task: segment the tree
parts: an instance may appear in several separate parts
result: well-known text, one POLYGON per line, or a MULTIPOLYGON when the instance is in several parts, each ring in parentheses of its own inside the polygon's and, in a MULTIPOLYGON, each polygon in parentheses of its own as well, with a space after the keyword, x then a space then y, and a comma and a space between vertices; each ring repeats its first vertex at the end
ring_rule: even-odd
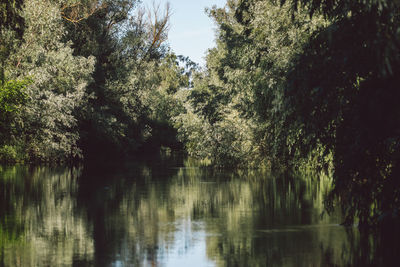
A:
POLYGON ((303 147, 304 152, 320 143, 333 152, 334 160, 334 189, 328 202, 331 206, 334 199, 338 199, 347 217, 346 223, 351 224, 358 217, 361 225, 377 224, 384 218, 394 217, 400 208, 398 195, 400 188, 399 177, 399 110, 396 100, 399 96, 396 86, 399 82, 399 5, 399 1, 355 1, 339 0, 337 1, 290 1, 295 7, 299 3, 308 8, 310 14, 321 12, 333 22, 330 26, 315 33, 307 45, 303 54, 299 56, 288 80, 289 85, 286 95, 293 110, 294 120, 304 122, 303 136, 309 140, 303 147))
POLYGON ((138 6, 138 1, 105 1, 103 8, 99 9, 86 19, 73 24, 70 20, 64 20, 69 33, 65 39, 72 39, 75 54, 84 56, 93 55, 96 59, 95 70, 93 74, 93 81, 88 87, 87 94, 92 96, 87 106, 77 114, 82 138, 80 144, 87 157, 96 154, 103 154, 101 151, 108 151, 104 154, 131 154, 139 150, 151 150, 158 149, 160 145, 178 146, 175 137, 175 131, 172 127, 170 119, 171 115, 174 111, 175 101, 172 96, 181 86, 186 86, 187 79, 177 63, 177 57, 170 52, 165 42, 168 35, 170 12, 168 4, 163 14, 160 6, 154 6, 152 10, 146 10, 138 6))
POLYGON ((311 20, 304 11, 293 17, 290 14, 289 4, 282 7, 278 4, 267 1, 228 1, 225 8, 214 8, 209 10, 210 16, 215 19, 218 26, 217 35, 217 46, 209 51, 207 58, 207 72, 194 82, 194 87, 189 97, 193 107, 193 112, 205 120, 211 130, 208 137, 221 136, 222 151, 229 151, 229 145, 239 140, 238 145, 242 152, 222 153, 210 157, 221 162, 226 158, 234 165, 238 162, 253 164, 261 159, 271 162, 281 161, 286 164, 289 157, 295 157, 297 147, 296 143, 300 142, 296 129, 287 129, 287 119, 289 112, 286 108, 286 100, 283 95, 286 87, 286 80, 285 76, 293 65, 293 59, 302 52, 302 47, 314 31, 325 23, 321 16, 316 16, 311 20), (229 124, 234 124, 232 118, 240 122, 240 128, 234 130, 229 124))
POLYGON ((94 63, 93 58, 75 57, 69 43, 62 43, 61 37, 65 34, 58 2, 32 0, 25 3, 22 14, 25 20, 26 25, 21 46, 14 48, 15 53, 11 54, 7 61, 7 73, 11 78, 26 77, 32 77, 32 83, 27 86, 25 91, 29 99, 18 116, 21 122, 18 127, 19 135, 19 141, 22 142, 28 159, 35 160, 62 160, 73 157, 80 157, 82 151, 76 146, 79 139, 74 111, 85 104, 85 88, 90 78, 94 63))

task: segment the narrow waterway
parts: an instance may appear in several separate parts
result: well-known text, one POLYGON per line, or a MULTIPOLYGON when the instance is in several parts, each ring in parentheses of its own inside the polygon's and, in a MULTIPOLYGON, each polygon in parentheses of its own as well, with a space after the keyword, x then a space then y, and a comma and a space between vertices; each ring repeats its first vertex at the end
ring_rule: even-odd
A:
POLYGON ((327 178, 303 177, 299 175, 278 174, 274 175, 259 171, 240 171, 232 172, 199 167, 195 163, 186 160, 170 161, 156 159, 149 163, 103 164, 71 168, 61 167, 37 167, 17 166, 0 168, 0 266, 232 266, 385 266, 386 256, 371 254, 375 243, 373 236, 366 239, 367 246, 356 227, 345 228, 339 225, 342 219, 338 213, 328 216, 323 213, 323 198, 330 186, 330 182, 327 178))

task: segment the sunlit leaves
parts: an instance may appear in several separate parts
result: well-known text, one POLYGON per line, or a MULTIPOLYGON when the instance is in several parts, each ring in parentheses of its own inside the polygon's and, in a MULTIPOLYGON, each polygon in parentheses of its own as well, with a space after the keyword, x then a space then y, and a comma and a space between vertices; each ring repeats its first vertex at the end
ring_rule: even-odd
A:
POLYGON ((9 113, 18 112, 26 102, 28 99, 26 92, 24 91, 26 86, 32 82, 28 79, 18 81, 10 80, 0 85, 0 117, 9 116, 8 112, 9 113))
POLYGON ((61 41, 64 34, 64 30, 58 5, 47 1, 29 1, 25 6, 22 13, 26 22, 23 38, 24 42, 20 46, 14 48, 15 52, 10 55, 7 71, 12 77, 32 77, 32 82, 26 88, 25 92, 30 101, 23 106, 23 111, 19 116, 18 120, 23 122, 19 128, 21 139, 29 140, 26 144, 28 157, 40 160, 61 160, 68 156, 80 156, 80 151, 77 146, 79 135, 76 131, 76 119, 72 113, 85 102, 85 89, 93 69, 93 58, 74 57, 70 44, 65 44, 61 41))

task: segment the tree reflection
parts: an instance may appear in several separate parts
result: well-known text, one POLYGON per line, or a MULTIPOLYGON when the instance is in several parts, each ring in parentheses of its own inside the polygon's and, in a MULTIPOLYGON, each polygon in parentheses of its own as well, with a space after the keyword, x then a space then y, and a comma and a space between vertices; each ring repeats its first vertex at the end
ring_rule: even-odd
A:
POLYGON ((2 204, 0 213, 3 222, 11 217, 17 223, 19 232, 15 228, 3 223, 1 224, 2 232, 9 236, 13 232, 18 234, 17 243, 12 240, 5 240, 2 246, 2 265, 9 266, 51 266, 65 264, 71 264, 76 260, 83 261, 89 258, 93 251, 93 242, 86 224, 86 218, 76 211, 76 201, 74 197, 78 189, 77 179, 80 169, 51 168, 43 167, 30 168, 22 166, 2 168, 0 182, 1 193, 0 200, 2 204))
POLYGON ((338 225, 341 219, 340 214, 321 217, 323 196, 329 191, 331 181, 326 177, 315 179, 298 174, 273 174, 261 171, 239 171, 233 172, 207 168, 196 168, 192 161, 185 165, 181 161, 166 163, 160 159, 157 164, 100 164, 71 169, 42 167, 30 168, 20 166, 1 169, 0 178, 0 233, 1 265, 10 266, 61 265, 89 266, 132 265, 137 266, 162 265, 181 258, 221 266, 389 266, 398 250, 398 246, 387 247, 395 239, 393 230, 389 236, 378 233, 360 233, 355 227, 345 228, 338 225))

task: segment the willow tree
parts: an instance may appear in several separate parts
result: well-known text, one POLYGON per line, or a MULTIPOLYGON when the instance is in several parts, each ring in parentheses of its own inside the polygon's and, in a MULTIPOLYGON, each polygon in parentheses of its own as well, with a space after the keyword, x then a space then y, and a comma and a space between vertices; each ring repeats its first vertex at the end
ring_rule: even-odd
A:
POLYGON ((168 36, 169 22, 171 12, 168 5, 163 9, 159 6, 155 6, 151 9, 146 9, 139 5, 139 1, 133 0, 123 0, 113 1, 92 1, 92 9, 86 5, 80 5, 80 14, 75 6, 70 6, 65 9, 68 17, 63 21, 69 33, 65 35, 65 40, 71 40, 75 55, 88 56, 93 56, 96 60, 93 78, 87 89, 87 94, 91 96, 87 106, 77 113, 81 137, 80 145, 87 156, 116 154, 120 155, 136 153, 139 149, 145 150, 151 146, 159 147, 159 143, 170 142, 166 140, 157 140, 162 136, 172 140, 175 135, 170 123, 165 118, 169 112, 158 112, 161 107, 169 109, 173 102, 171 97, 174 92, 186 82, 177 63, 177 58, 170 51, 166 42, 168 36), (79 20, 88 14, 92 14, 87 19, 79 20))
POLYGON ((248 164, 259 165, 261 161, 288 163, 288 159, 298 154, 297 143, 301 142, 297 130, 293 127, 289 129, 286 124, 288 118, 290 114, 286 107, 286 100, 284 96, 286 85, 286 75, 293 65, 293 61, 303 50, 303 46, 314 31, 323 26, 325 22, 321 15, 310 19, 304 10, 293 17, 290 12, 290 6, 286 4, 282 7, 277 3, 266 1, 227 1, 227 5, 223 8, 213 8, 209 10, 209 14, 215 21, 217 25, 216 47, 209 50, 206 73, 195 80, 194 87, 189 97, 195 115, 199 115, 199 120, 194 120, 188 124, 189 128, 194 128, 193 122, 204 121, 204 127, 194 127, 202 133, 185 131, 190 144, 194 144, 196 139, 202 144, 194 154, 201 154, 201 149, 206 150, 210 157, 220 164, 248 164))
POLYGON ((74 111, 86 103, 85 89, 93 69, 94 59, 75 56, 70 43, 64 43, 62 39, 65 33, 60 7, 60 2, 32 0, 26 2, 21 14, 25 21, 25 25, 22 43, 14 48, 7 61, 6 73, 13 79, 28 77, 33 81, 27 87, 25 92, 29 100, 15 121, 15 125, 18 133, 15 142, 25 152, 28 159, 37 160, 63 160, 67 158, 82 156, 77 143, 79 137, 74 111))
POLYGON ((303 54, 297 59, 296 64, 289 76, 289 86, 286 95, 294 112, 294 120, 304 122, 303 134, 310 140, 304 148, 304 152, 313 147, 319 142, 324 144, 326 149, 333 151, 334 159, 334 187, 329 204, 336 196, 347 217, 346 223, 352 223, 355 217, 360 218, 360 224, 376 224, 388 217, 396 217, 400 207, 400 165, 400 123, 399 118, 400 110, 397 103, 400 96, 398 88, 400 65, 400 26, 400 1, 372 0, 363 1, 337 0, 316 1, 312 0, 290 1, 295 9, 300 6, 308 9, 310 16, 320 12, 332 22, 330 26, 315 33, 306 46, 303 54))

